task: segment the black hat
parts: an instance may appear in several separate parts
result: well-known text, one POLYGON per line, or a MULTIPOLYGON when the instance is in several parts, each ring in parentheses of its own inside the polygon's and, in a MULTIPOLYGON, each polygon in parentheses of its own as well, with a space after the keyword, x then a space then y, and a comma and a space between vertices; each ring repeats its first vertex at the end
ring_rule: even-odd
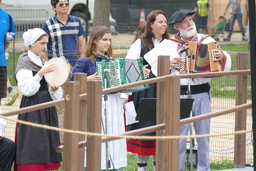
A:
POLYGON ((187 9, 183 9, 176 11, 170 18, 168 21, 168 24, 171 25, 181 22, 187 15, 192 15, 196 12, 195 11, 187 9))

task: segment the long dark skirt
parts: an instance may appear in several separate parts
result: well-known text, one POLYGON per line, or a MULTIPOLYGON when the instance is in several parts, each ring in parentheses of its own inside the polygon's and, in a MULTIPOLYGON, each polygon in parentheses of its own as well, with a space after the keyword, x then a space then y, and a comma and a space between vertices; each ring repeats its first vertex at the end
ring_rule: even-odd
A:
MULTIPOLYGON (((21 124, 17 124, 16 133, 16 142, 17 146, 16 159, 16 165, 44 164, 55 163, 61 162, 62 160, 61 154, 56 152, 55 148, 60 145, 59 133, 55 131, 39 128, 34 127, 21 124)), ((55 107, 51 107, 43 109, 22 114, 19 114, 18 119, 21 120, 30 122, 40 124, 51 126, 58 127, 58 119, 56 109, 55 107)), ((21 102, 20 108, 42 103, 52 101, 48 91, 46 90, 41 90, 34 95, 30 97, 23 96, 21 102)))
MULTIPOLYGON (((155 155, 155 140, 133 140, 127 139, 127 150, 130 152, 136 153, 142 155, 155 155)), ((154 84, 150 84, 150 88, 147 89, 142 91, 132 93, 132 100, 134 103, 135 108, 136 112, 137 112, 141 98, 156 98, 156 92, 157 88, 156 87, 156 83, 152 83, 154 84)), ((129 125, 127 128, 129 131, 147 127, 150 126, 152 126, 156 124, 156 121, 148 120, 149 121, 144 120, 142 121, 140 120, 139 122, 129 125)), ((142 136, 154 136, 157 134, 154 132, 150 132, 152 133, 145 134, 142 136)), ((152 75, 150 75, 150 78, 154 78, 155 77, 152 73, 152 75)))

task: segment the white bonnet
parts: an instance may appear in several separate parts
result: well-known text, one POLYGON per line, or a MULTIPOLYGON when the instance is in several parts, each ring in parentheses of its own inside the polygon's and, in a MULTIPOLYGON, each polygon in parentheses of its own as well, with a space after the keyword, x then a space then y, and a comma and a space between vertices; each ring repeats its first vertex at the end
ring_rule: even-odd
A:
POLYGON ((25 46, 28 47, 37 41, 39 37, 46 33, 45 31, 39 28, 34 28, 32 29, 27 30, 29 31, 24 32, 22 38, 23 36, 25 46))

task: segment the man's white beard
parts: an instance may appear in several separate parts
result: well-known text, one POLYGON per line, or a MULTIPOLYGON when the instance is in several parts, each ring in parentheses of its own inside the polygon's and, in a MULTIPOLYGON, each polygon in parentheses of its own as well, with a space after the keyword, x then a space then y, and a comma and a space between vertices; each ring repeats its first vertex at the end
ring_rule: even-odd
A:
POLYGON ((188 38, 192 37, 197 33, 195 23, 194 26, 191 26, 189 27, 185 30, 180 28, 180 32, 181 36, 188 38), (194 29, 191 29, 192 28, 194 29), (190 29, 192 30, 189 30, 190 29))

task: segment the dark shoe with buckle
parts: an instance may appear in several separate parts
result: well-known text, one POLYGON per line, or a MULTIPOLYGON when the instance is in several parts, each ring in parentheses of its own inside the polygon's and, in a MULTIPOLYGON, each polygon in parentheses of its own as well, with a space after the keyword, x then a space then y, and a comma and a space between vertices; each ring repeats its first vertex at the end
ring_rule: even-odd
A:
POLYGON ((230 38, 224 38, 223 41, 230 41, 230 38))

